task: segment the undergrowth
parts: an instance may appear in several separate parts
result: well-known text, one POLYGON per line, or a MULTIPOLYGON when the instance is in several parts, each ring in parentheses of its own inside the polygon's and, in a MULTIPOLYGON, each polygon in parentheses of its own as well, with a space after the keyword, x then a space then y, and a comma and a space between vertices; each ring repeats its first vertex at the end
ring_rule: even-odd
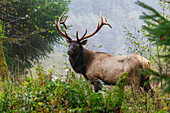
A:
POLYGON ((126 78, 127 74, 123 74, 117 83, 115 87, 112 86, 104 87, 102 91, 96 94, 92 89, 90 83, 83 78, 73 72, 70 72, 66 75, 56 75, 58 78, 54 80, 53 76, 54 74, 52 70, 48 73, 43 70, 41 66, 36 68, 36 74, 39 78, 35 79, 27 77, 27 79, 21 82, 1 82, 0 93, 0 112, 12 112, 16 113, 29 112, 68 112, 66 113, 73 112, 110 112, 117 112, 115 113, 123 112, 130 113, 135 112, 142 113, 147 112, 164 113, 168 113, 170 109, 167 107, 170 107, 168 97, 168 95, 161 96, 161 90, 155 89, 155 98, 151 98, 148 94, 140 94, 132 91, 128 87, 124 92, 124 88, 127 80, 126 78), (110 87, 114 88, 111 91, 110 87))

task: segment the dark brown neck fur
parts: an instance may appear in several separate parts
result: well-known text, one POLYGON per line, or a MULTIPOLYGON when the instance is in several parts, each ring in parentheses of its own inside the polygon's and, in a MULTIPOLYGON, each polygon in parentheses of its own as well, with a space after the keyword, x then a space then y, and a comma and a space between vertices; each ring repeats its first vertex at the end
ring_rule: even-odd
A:
POLYGON ((82 47, 80 51, 79 50, 78 54, 71 56, 69 56, 69 60, 71 65, 75 72, 83 74, 86 79, 87 79, 86 74, 85 76, 86 70, 87 68, 92 59, 94 52, 93 52, 82 47))

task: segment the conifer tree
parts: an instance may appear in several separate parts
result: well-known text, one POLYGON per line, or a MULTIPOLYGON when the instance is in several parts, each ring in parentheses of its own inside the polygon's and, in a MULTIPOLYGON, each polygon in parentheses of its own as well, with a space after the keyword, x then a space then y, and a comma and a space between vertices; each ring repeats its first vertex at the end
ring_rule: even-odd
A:
MULTIPOLYGON (((153 8, 139 1, 138 1, 135 3, 142 7, 152 12, 151 13, 151 14, 142 13, 144 14, 140 16, 140 19, 143 19, 146 24, 147 25, 143 25, 143 29, 147 31, 148 33, 148 39, 153 42, 154 45, 160 46, 164 48, 163 51, 164 55, 157 55, 157 58, 163 59, 166 65, 165 66, 161 66, 162 71, 160 72, 156 72, 152 70, 148 71, 149 73, 155 75, 154 79, 159 81, 164 80, 165 82, 162 87, 163 89, 164 87, 164 92, 170 93, 170 19, 170 15, 167 15, 166 18, 153 8)), ((169 3, 168 5, 170 5, 169 3)))
POLYGON ((39 59, 46 57, 49 53, 53 51, 54 47, 55 44, 59 43, 61 36, 56 29, 54 22, 63 12, 64 11, 68 10, 68 8, 69 0, 2 0, 4 1, 0 1, 0 18, 3 22, 3 28, 5 32, 5 36, 9 38, 8 39, 7 41, 3 43, 5 56, 6 56, 6 60, 10 70, 10 72, 15 72, 15 74, 23 71, 33 66, 33 64, 39 61, 39 59))

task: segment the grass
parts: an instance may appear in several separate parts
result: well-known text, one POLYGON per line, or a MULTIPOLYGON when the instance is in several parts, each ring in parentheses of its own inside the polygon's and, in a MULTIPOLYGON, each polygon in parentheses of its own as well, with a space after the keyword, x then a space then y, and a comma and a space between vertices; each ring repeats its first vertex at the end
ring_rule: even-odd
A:
MULTIPOLYGON (((35 79, 29 77, 25 80, 21 82, 0 82, 1 85, 0 90, 0 112, 12 112, 16 113, 16 112, 20 113, 24 112, 69 112, 67 113, 74 112, 114 112, 119 113, 117 112, 136 113, 166 113, 170 112, 170 101, 166 99, 169 98, 167 94, 162 95, 162 90, 158 89, 159 88, 154 88, 155 93, 155 97, 151 99, 150 95, 145 93, 141 94, 131 91, 131 88, 126 86, 125 90, 124 90, 126 79, 121 79, 117 82, 117 86, 104 86, 102 91, 98 93, 94 93, 91 87, 90 83, 83 78, 73 72, 70 72, 66 75, 58 75, 58 79, 54 80, 52 77, 53 71, 49 71, 49 73, 45 72, 41 67, 37 67, 35 75, 39 77, 35 79), (124 82, 120 83, 121 80, 124 80, 124 82)), ((123 75, 126 76, 126 74, 123 75)))

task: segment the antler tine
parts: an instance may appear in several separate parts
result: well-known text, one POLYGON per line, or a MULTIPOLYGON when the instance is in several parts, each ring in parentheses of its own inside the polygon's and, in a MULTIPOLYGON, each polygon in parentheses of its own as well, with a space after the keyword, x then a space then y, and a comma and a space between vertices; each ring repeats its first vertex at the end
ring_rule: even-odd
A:
POLYGON ((107 23, 107 20, 105 15, 105 23, 107 23))
POLYGON ((72 40, 68 35, 68 33, 67 35, 65 28, 64 31, 66 33, 63 33, 61 29, 61 25, 59 24, 63 24, 66 29, 67 29, 66 24, 65 26, 65 22, 68 17, 68 15, 66 16, 63 22, 61 22, 62 17, 63 17, 65 12, 63 12, 63 13, 60 17, 57 25, 57 21, 55 19, 55 22, 57 29, 62 36, 71 41, 72 40))
MULTIPOLYGON (((68 38, 69 37, 67 33, 66 32, 65 27, 64 30, 65 34, 68 38)), ((71 39, 71 38, 70 37, 70 39, 71 39)))
POLYGON ((105 15, 105 25, 107 25, 111 28, 113 27, 111 25, 107 23, 107 19, 105 15))
POLYGON ((84 34, 81 38, 83 38, 87 33, 87 28, 84 34))
POLYGON ((62 32, 60 27, 58 25, 56 19, 55 22, 57 29, 64 38, 65 36, 62 32))
POLYGON ((77 41, 81 41, 83 37, 87 34, 87 28, 86 30, 82 37, 79 39, 78 36, 78 30, 77 28, 76 35, 77 41))
POLYGON ((103 20, 102 13, 100 11, 101 23, 102 24, 103 24, 103 20))
MULTIPOLYGON (((100 25, 98 21, 97 29, 91 34, 86 36, 84 36, 88 33, 86 31, 85 34, 78 40, 80 41, 90 37, 94 35, 101 29, 103 25, 107 25, 111 28, 112 28, 110 24, 106 22, 108 21, 107 20, 105 16, 105 22, 103 22, 103 20, 102 13, 100 12, 101 22, 100 25)), ((87 30, 87 29, 86 28, 86 30, 87 30)))
POLYGON ((78 34, 78 30, 77 28, 76 35, 77 41, 79 41, 78 34))
POLYGON ((65 22, 68 17, 68 15, 67 15, 64 20, 63 22, 65 22))
POLYGON ((67 15, 64 20, 64 21, 59 23, 63 24, 66 29, 67 29, 67 25, 66 27, 65 22, 68 17, 68 15, 67 15))

